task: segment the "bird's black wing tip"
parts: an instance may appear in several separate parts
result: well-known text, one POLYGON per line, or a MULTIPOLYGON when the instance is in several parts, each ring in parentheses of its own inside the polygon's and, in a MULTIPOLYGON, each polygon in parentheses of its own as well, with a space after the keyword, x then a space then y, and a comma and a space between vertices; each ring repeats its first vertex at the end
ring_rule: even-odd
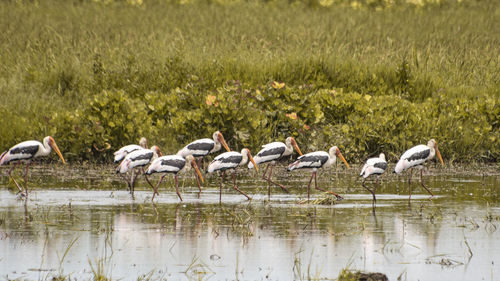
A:
POLYGON ((2 160, 4 156, 8 151, 4 151, 0 156, 0 162, 2 160))

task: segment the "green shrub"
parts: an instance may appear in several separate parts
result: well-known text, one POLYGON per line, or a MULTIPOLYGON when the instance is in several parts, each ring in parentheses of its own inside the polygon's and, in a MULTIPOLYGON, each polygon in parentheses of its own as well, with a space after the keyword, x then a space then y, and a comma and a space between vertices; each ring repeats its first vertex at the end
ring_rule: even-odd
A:
POLYGON ((54 134, 72 145, 62 147, 77 158, 103 160, 110 156, 111 150, 104 153, 99 150, 110 144, 112 149, 137 141, 143 135, 159 144, 165 153, 174 153, 184 145, 197 138, 210 137, 215 130, 222 130, 233 151, 248 147, 253 150, 258 150, 262 144, 276 140, 281 140, 294 135, 304 151, 325 150, 336 144, 351 162, 361 161, 367 157, 383 152, 392 160, 396 160, 405 150, 414 145, 427 142, 431 138, 437 139, 444 157, 450 160, 497 160, 500 152, 500 139, 498 127, 499 112, 498 100, 484 95, 476 97, 474 102, 440 92, 422 102, 411 102, 397 95, 370 96, 352 92, 345 92, 341 89, 316 89, 304 86, 290 87, 278 82, 255 88, 234 81, 213 91, 203 92, 189 84, 182 88, 177 88, 166 93, 148 92, 142 100, 130 97, 122 91, 105 91, 86 101, 80 109, 72 113, 59 114, 52 123, 57 124, 54 134))
POLYGON ((55 123, 59 124, 54 134, 66 141, 66 145, 61 145, 61 148, 77 158, 89 159, 101 161, 105 159, 111 155, 112 150, 118 150, 121 146, 132 143, 137 143, 140 136, 151 136, 155 130, 153 127, 152 117, 148 115, 144 104, 142 101, 129 97, 122 91, 104 91, 100 94, 85 100, 81 108, 73 112, 65 112, 55 116, 55 123))

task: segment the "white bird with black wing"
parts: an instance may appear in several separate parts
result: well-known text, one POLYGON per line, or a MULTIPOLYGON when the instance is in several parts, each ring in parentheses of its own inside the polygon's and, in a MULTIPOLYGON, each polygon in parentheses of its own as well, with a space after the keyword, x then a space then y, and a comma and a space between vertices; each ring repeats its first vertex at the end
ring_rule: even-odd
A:
MULTIPOLYGON (((138 176, 145 173, 144 166, 148 165, 151 161, 155 159, 159 156, 161 156, 161 152, 158 146, 154 145, 149 149, 144 149, 136 150, 126 155, 126 156, 117 168, 115 173, 120 173, 120 175, 127 173, 130 169, 132 172, 130 180, 122 176, 126 180, 128 184, 131 195, 134 196, 134 192, 135 182, 138 176), (135 171, 134 171, 136 167, 140 167, 141 171, 134 176, 135 171)), ((146 175, 144 175, 149 185, 154 189, 154 187, 149 180, 146 175)))
POLYGON ((53 148, 64 164, 65 161, 55 141, 51 136, 48 136, 43 139, 43 144, 38 141, 33 140, 27 141, 22 142, 14 146, 0 156, 0 165, 5 165, 9 163, 13 162, 14 164, 8 173, 10 178, 12 179, 22 195, 28 196, 28 180, 27 182, 28 175, 28 171, 31 161, 35 158, 41 157, 49 155, 53 148), (23 192, 20 186, 11 174, 13 170, 21 161, 27 162, 26 163, 24 178, 25 188, 25 192, 23 192))
MULTIPOLYGON (((221 132, 217 131, 213 133, 212 139, 206 138, 196 140, 190 143, 176 153, 178 155, 185 158, 189 155, 191 155, 196 158, 198 158, 198 166, 202 166, 202 159, 207 155, 221 150, 221 144, 225 148, 227 152, 231 151, 226 142, 221 132)), ((198 182, 198 185, 201 189, 200 181, 199 177, 198 177, 195 172, 195 176, 198 182)))
MULTIPOLYGON (((420 169, 420 176, 421 184, 432 197, 433 193, 424 185, 423 178, 423 166, 425 162, 432 159, 437 155, 443 167, 444 165, 438 146, 437 142, 433 139, 429 140, 427 145, 418 145, 411 148, 404 153, 396 165, 394 173, 401 174, 404 170, 409 169, 414 167, 420 169)), ((411 199, 411 181, 412 173, 410 170, 410 174, 408 182, 409 184, 409 202, 411 199)))
POLYGON ((385 156, 386 155, 382 153, 377 157, 373 158, 369 158, 366 162, 361 171, 360 176, 363 177, 362 183, 363 187, 369 191, 372 194, 373 198, 373 203, 377 202, 376 201, 376 196, 375 196, 377 184, 378 184, 378 179, 379 175, 383 174, 385 171, 387 167, 387 162, 385 156), (367 178, 371 175, 376 175, 376 181, 373 190, 369 189, 365 184, 366 178, 367 178))
MULTIPOLYGON (((285 141, 285 143, 281 142, 274 142, 263 145, 261 150, 257 154, 254 158, 255 164, 260 164, 270 162, 267 166, 261 178, 268 182, 268 197, 270 200, 270 182, 280 187, 284 191, 288 193, 287 188, 281 184, 275 182, 271 180, 272 171, 277 161, 283 158, 292 154, 294 149, 300 154, 298 155, 303 155, 294 138, 289 136, 285 141), (266 173, 270 167, 269 173, 266 179, 266 173)), ((248 168, 250 169, 254 167, 253 163, 248 163, 248 168)))
POLYGON ((133 144, 122 147, 119 150, 114 152, 114 162, 117 163, 123 160, 126 156, 128 154, 134 151, 142 149, 147 149, 147 141, 145 137, 142 137, 139 142, 139 145, 133 144))
POLYGON ((195 158, 191 155, 186 156, 186 158, 182 157, 178 155, 167 155, 158 158, 154 160, 148 168, 145 174, 149 175, 155 173, 165 173, 160 179, 155 188, 153 194, 152 201, 154 200, 155 194, 158 194, 157 190, 164 178, 168 173, 174 174, 175 182, 176 192, 180 200, 182 201, 182 198, 178 188, 178 173, 188 171, 193 167, 197 175, 203 183, 203 178, 201 173, 196 163, 195 158))
POLYGON ((294 162, 288 166, 288 171, 292 171, 298 169, 312 169, 312 174, 308 186, 308 202, 310 197, 310 187, 313 177, 315 182, 315 189, 334 195, 339 199, 343 199, 340 195, 332 191, 328 191, 317 186, 316 173, 319 168, 325 168, 329 167, 335 163, 337 155, 349 169, 349 166, 347 162, 336 145, 330 148, 328 153, 324 151, 319 151, 308 153, 300 157, 294 162))
POLYGON ((252 162, 258 173, 258 167, 253 158, 249 149, 243 148, 241 151, 241 153, 233 151, 223 153, 217 156, 209 165, 207 169, 207 173, 212 173, 217 171, 221 171, 220 193, 219 200, 221 203, 222 190, 223 178, 225 174, 226 170, 232 169, 233 184, 234 182, 233 188, 245 196, 249 200, 251 199, 247 194, 239 189, 236 184, 236 168, 247 164, 249 160, 252 162))
POLYGON ((222 134, 218 131, 215 131, 212 139, 206 138, 193 141, 177 152, 177 155, 184 157, 191 155, 195 157, 203 157, 211 153, 218 152, 221 148, 221 143, 229 153, 230 150, 222 134))

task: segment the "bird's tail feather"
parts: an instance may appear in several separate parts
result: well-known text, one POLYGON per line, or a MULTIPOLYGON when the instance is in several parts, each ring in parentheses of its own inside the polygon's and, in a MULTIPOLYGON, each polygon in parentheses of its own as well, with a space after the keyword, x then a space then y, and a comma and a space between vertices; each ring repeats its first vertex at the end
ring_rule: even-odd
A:
POLYGON ((117 168, 116 171, 116 173, 125 173, 127 172, 130 161, 131 160, 126 159, 124 160, 123 160, 117 168))
POLYGON ((365 164, 362 169, 362 170, 360 174, 361 177, 363 177, 363 175, 364 175, 368 165, 366 164, 365 164))
POLYGON ((6 155, 8 151, 6 151, 2 153, 0 157, 0 165, 2 165, 4 161, 3 159, 5 155, 6 155))
POLYGON ((404 160, 399 160, 395 167, 394 172, 395 173, 399 174, 405 169, 404 164, 404 160))
POLYGON ((295 170, 298 166, 300 162, 301 161, 296 161, 292 163, 287 167, 287 171, 291 171, 295 170))

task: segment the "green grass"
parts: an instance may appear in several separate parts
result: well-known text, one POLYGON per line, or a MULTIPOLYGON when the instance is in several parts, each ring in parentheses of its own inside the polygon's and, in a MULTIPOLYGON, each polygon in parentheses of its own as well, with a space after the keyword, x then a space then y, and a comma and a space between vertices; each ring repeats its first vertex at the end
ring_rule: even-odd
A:
MULTIPOLYGON (((316 1, 291 2, 197 1, 186 4, 174 1, 146 0, 140 5, 128 4, 135 1, 5 1, 0 4, 0 109, 0 148, 4 150, 20 141, 52 134, 71 159, 103 160, 93 147, 111 143, 113 148, 136 141, 142 133, 173 152, 191 139, 212 135, 212 130, 219 129, 227 134, 232 147, 250 146, 255 149, 263 142, 293 134, 302 136, 302 144, 310 149, 326 149, 335 142, 356 157, 363 157, 384 149, 390 149, 399 154, 411 144, 424 143, 433 136, 450 146, 444 157, 453 160, 463 157, 480 161, 497 161, 500 154, 499 111, 500 85, 500 5, 497 1, 443 0, 438 4, 414 5, 398 1, 392 6, 383 1, 333 1, 331 6, 323 7, 316 1), (324 114, 325 118, 312 121, 305 112, 317 104, 296 99, 280 103, 284 98, 269 86, 272 81, 285 81, 288 96, 296 93, 303 98, 318 98, 316 91, 333 90, 344 93, 386 97, 388 102, 401 99, 419 118, 371 131, 383 121, 367 118, 367 112, 376 111, 383 101, 352 104, 349 113, 341 114, 333 104, 322 105, 311 114, 324 114), (207 94, 217 95, 217 99, 230 105, 245 91, 255 98, 257 89, 267 95, 263 101, 251 104, 259 108, 247 116, 248 123, 234 121, 249 102, 242 102, 230 112, 216 113, 210 109, 196 112, 207 94), (134 128, 110 128, 108 117, 100 114, 107 109, 112 116, 129 116, 134 128), (260 110, 274 110, 278 116, 297 111, 300 122, 270 115, 250 122, 260 110), (116 102, 129 104, 115 110, 109 108, 116 102), (304 124, 313 127, 305 133, 300 131, 304 124), (406 134, 408 128, 418 128, 418 133, 406 134), (140 107, 137 112, 129 114, 130 107, 140 107), (257 137, 246 139, 246 134, 254 132, 257 137), (95 97, 104 105, 96 108, 95 97), (199 120, 206 120, 203 129, 198 124, 199 120), (360 4, 361 8, 352 8, 352 2, 360 4), (425 102, 426 114, 419 113, 425 102), (308 142, 311 137, 324 142, 308 142), (349 126, 350 131, 341 130, 343 125, 349 126), (215 116, 224 116, 223 120, 215 120, 215 116), (185 119, 180 125, 172 122, 185 119), (121 100, 115 100, 118 91, 121 100), (265 118, 266 128, 261 130, 265 118), (438 124, 434 130, 430 124, 438 124)), ((380 114, 398 114, 395 106, 380 114)))

